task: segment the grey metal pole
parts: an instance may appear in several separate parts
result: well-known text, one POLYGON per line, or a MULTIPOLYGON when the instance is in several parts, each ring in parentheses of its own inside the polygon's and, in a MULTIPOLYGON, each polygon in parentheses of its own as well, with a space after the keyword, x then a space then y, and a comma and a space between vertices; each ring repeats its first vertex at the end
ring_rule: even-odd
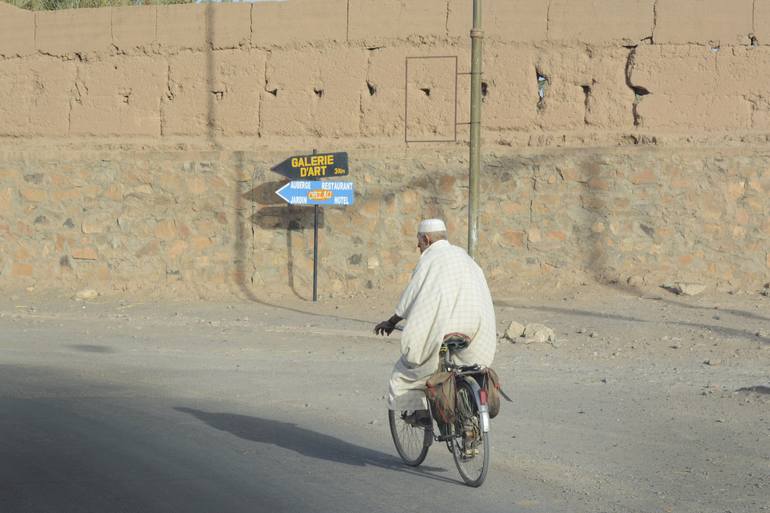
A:
POLYGON ((472 44, 471 82, 471 106, 470 139, 469 199, 468 224, 468 254, 475 259, 477 255, 478 237, 479 195, 480 151, 481 113, 481 89, 483 33, 481 29, 481 15, 482 9, 481 0, 473 0, 473 27, 470 33, 472 44))

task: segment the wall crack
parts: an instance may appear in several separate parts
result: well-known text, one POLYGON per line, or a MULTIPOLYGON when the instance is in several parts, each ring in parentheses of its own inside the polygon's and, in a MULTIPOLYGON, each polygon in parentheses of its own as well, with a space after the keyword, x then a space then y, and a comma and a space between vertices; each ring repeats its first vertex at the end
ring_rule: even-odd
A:
POLYGON ((349 41, 350 39, 349 35, 350 31, 350 0, 347 0, 346 13, 346 41, 349 41))
MULTIPOLYGON (((263 137, 263 105, 265 100, 263 95, 260 95, 260 99, 258 109, 258 125, 257 132, 259 137, 263 137)), ((269 61, 272 56, 272 52, 268 51, 265 56, 264 77, 264 90, 276 96, 277 96, 277 88, 274 93, 268 90, 268 67, 269 61)))
POLYGON ((445 36, 449 38, 449 22, 451 10, 451 0, 447 0, 446 7, 445 31, 445 36))
MULTIPOLYGON (((171 66, 169 63, 166 70, 167 74, 166 85, 166 91, 165 95, 167 102, 172 102, 174 99, 174 92, 172 87, 171 70, 171 66)), ((159 120, 160 124, 160 132, 161 136, 165 136, 165 122, 164 115, 165 111, 163 108, 163 102, 161 103, 160 118, 159 120)))
POLYGON ((364 106, 364 99, 365 93, 361 92, 359 95, 359 123, 358 130, 359 136, 363 130, 364 124, 365 111, 364 106))
POLYGON ((254 4, 252 4, 250 8, 250 33, 249 38, 250 46, 253 46, 254 42, 254 36, 253 38, 254 30, 254 22, 253 18, 254 14, 254 4))

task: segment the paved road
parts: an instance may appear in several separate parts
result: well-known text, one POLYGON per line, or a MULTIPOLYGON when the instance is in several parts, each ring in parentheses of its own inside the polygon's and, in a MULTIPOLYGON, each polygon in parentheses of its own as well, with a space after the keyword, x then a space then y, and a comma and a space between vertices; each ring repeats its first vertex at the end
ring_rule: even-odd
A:
MULTIPOLYGON (((35 399, 4 399, 0 404, 3 411, 0 476, 0 512, 114 512, 395 511, 415 511, 426 502, 421 494, 429 483, 442 493, 438 503, 474 504, 470 497, 465 498, 444 468, 428 469, 424 476, 407 472, 383 446, 371 447, 349 441, 344 428, 334 431, 275 419, 277 412, 268 409, 237 413, 217 407, 213 400, 208 406, 182 398, 108 397, 87 394, 79 397, 43 397, 35 399), (417 503, 395 508, 396 503, 411 501, 418 497, 417 503)), ((53 388, 61 385, 88 390, 94 386, 37 369, 38 380, 53 388)), ((3 388, 15 381, 14 374, 21 372, 28 376, 30 369, 3 368, 3 388)))
MULTIPOLYGON (((277 349, 265 356, 251 344, 221 342, 221 330, 209 326, 192 341, 184 328, 160 328, 139 337, 128 322, 113 330, 106 318, 82 320, 72 319, 6 322, 0 328, 0 513, 301 512, 377 512, 442 510, 503 511, 502 498, 470 490, 460 484, 449 453, 439 446, 422 469, 415 471, 403 466, 393 451, 379 401, 375 409, 355 403, 372 397, 355 388, 355 381, 372 378, 358 368, 356 379, 337 379, 345 372, 323 348, 316 368, 308 365, 313 355, 292 345, 290 333, 265 336, 277 349)), ((491 478, 489 490, 507 486, 491 478)))
MULTIPOLYGON (((681 472, 701 473, 703 449, 728 473, 740 468, 748 491, 729 499, 734 511, 759 512, 768 489, 761 486, 767 474, 767 449, 752 447, 741 437, 730 447, 704 449, 703 439, 723 437, 712 420, 703 433, 693 434, 690 415, 662 405, 667 419, 649 419, 661 397, 634 396, 636 388, 622 385, 624 371, 586 366, 568 367, 541 354, 526 361, 508 351, 498 366, 520 399, 493 423, 494 460, 487 483, 479 490, 463 487, 447 449, 434 445, 424 466, 415 471, 402 465, 394 452, 385 421, 384 385, 398 345, 371 338, 366 324, 349 318, 304 315, 285 310, 249 305, 226 307, 87 305, 74 304, 61 309, 49 306, 0 308, 0 434, 0 513, 332 512, 457 511, 491 512, 590 511, 724 511, 721 505, 703 507, 702 490, 726 476, 710 466, 712 481, 687 478, 666 488, 671 476, 657 475, 672 462, 655 463, 667 454, 681 461, 681 472), (643 428, 620 419, 631 409, 636 410, 643 428), (513 378, 513 363, 523 369, 523 377, 513 378), (654 426, 655 434, 647 440, 647 426, 654 426), (619 385, 609 392, 606 379, 619 385), (684 485, 692 488, 672 497, 684 485)), ((673 394, 664 373, 651 369, 644 376, 645 383, 664 382, 661 394, 673 394)), ((763 428, 761 411, 742 432, 763 428)), ((767 429, 756 434, 758 443, 767 438, 767 429)))

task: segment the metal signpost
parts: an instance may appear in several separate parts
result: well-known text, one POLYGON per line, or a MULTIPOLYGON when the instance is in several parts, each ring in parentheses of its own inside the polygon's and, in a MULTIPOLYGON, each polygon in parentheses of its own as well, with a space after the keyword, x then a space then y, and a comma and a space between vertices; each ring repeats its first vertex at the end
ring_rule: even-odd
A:
POLYGON ((468 251, 470 256, 476 260, 477 255, 478 235, 479 197, 480 149, 481 114, 481 89, 483 33, 481 29, 482 0, 473 0, 473 26, 470 34, 472 43, 471 98, 470 146, 469 193, 468 251))
POLYGON ((349 175, 348 156, 345 152, 318 154, 314 151, 312 155, 290 157, 280 164, 272 168, 272 170, 292 180, 277 190, 276 194, 290 205, 314 205, 314 259, 313 282, 313 302, 317 302, 318 252, 318 212, 319 206, 348 206, 354 203, 354 189, 353 182, 330 181, 326 182, 319 179, 349 175), (313 177, 317 180, 307 180, 313 177))

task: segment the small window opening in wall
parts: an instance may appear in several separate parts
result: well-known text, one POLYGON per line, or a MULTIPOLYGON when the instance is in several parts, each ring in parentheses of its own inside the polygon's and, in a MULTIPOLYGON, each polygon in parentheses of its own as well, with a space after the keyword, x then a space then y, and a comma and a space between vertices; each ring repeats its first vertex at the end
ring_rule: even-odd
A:
POLYGON ((421 91, 428 97, 430 97, 431 93, 431 89, 429 88, 420 88, 421 91))
POLYGON ((581 87, 583 91, 584 95, 585 106, 587 110, 589 107, 589 103, 592 91, 592 86, 590 85, 582 85, 581 87))
POLYGON ((643 97, 650 94, 650 91, 643 87, 639 86, 632 86, 632 89, 635 94, 635 102, 637 103, 641 101, 643 97))
POLYGON ((131 92, 129 91, 124 91, 120 93, 122 103, 127 104, 131 103, 130 102, 131 92))
POLYGON ((634 126, 640 126, 642 123, 642 118, 639 112, 638 107, 644 96, 651 94, 646 88, 638 86, 631 86, 632 89, 635 95, 635 98, 632 107, 632 113, 634 122, 634 126))
POLYGON ((370 96, 374 96, 377 92, 377 88, 376 85, 375 85, 369 81, 367 81, 367 86, 370 96))
POLYGON ((592 85, 585 84, 581 86, 584 94, 584 107, 585 111, 584 118, 584 122, 586 125, 590 124, 589 114, 591 110, 591 103, 592 85))
POLYGON ((541 109, 545 107, 545 99, 546 93, 550 83, 550 79, 545 75, 538 70, 537 69, 537 74, 538 94, 539 98, 538 103, 538 108, 541 109))
POLYGON ((482 81, 481 86, 481 91, 482 97, 487 97, 488 93, 488 84, 486 81, 482 81))
POLYGON ((318 98, 322 98, 324 94, 324 90, 323 89, 315 88, 313 90, 315 94, 318 98))

